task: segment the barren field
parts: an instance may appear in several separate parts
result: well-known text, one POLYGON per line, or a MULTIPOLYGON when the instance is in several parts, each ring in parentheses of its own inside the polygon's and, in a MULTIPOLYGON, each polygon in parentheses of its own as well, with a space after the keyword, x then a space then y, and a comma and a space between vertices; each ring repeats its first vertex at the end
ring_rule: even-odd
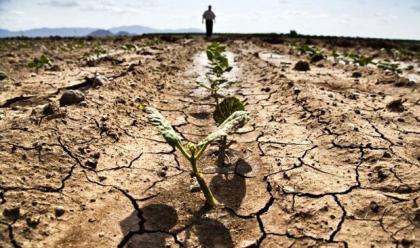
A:
POLYGON ((309 61, 308 55, 298 52, 291 42, 269 42, 258 39, 229 39, 224 41, 233 67, 230 78, 236 82, 224 93, 234 95, 247 103, 246 110, 250 112, 250 121, 233 135, 228 136, 227 165, 217 167, 217 144, 213 144, 200 161, 200 170, 221 205, 211 209, 205 205, 205 200, 190 172, 190 166, 180 153, 168 145, 139 108, 140 103, 158 108, 186 141, 197 142, 216 128, 213 118, 214 102, 207 92, 197 86, 196 81, 206 73, 205 49, 208 44, 203 38, 159 39, 144 37, 135 39, 37 40, 0 40, 0 68, 8 77, 0 82, 0 247, 266 247, 420 247, 420 100, 419 85, 420 70, 418 56, 393 56, 378 49, 363 47, 338 48, 339 52, 351 51, 384 59, 400 60, 402 72, 398 74, 372 66, 363 66, 337 61, 329 55, 335 48, 321 42, 315 44, 329 57, 309 63, 310 71, 300 71, 293 69, 298 60, 309 61), (55 65, 36 71, 27 64, 43 54, 47 55, 55 65), (62 95, 70 89, 84 94, 75 104, 62 102, 62 95), (136 49, 122 49, 126 43, 136 44, 136 49))

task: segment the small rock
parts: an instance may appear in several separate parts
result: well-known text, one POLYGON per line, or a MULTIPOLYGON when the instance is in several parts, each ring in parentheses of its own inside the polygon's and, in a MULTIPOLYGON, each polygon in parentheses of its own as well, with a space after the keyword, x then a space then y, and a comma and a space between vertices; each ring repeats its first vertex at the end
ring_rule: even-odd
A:
POLYGON ((93 158, 95 159, 99 159, 101 154, 99 153, 101 152, 97 152, 93 154, 93 158))
POLYGON ((376 202, 372 201, 369 206, 372 212, 377 213, 379 212, 380 207, 376 202))
POLYGON ((83 107, 87 107, 87 102, 86 101, 82 101, 78 104, 83 107))
POLYGON ((89 218, 88 221, 89 223, 93 223, 97 220, 94 218, 89 218))
POLYGON ((89 159, 85 162, 85 166, 89 167, 93 169, 96 169, 97 165, 97 163, 98 163, 96 159, 89 159))
POLYGON ((55 110, 52 104, 50 103, 46 104, 45 106, 43 106, 42 110, 42 114, 45 115, 51 115, 55 113, 55 110))
POLYGON ((412 65, 408 65, 405 69, 405 70, 410 71, 414 69, 414 66, 412 65))
POLYGON ((101 75, 98 75, 94 77, 92 81, 92 87, 97 87, 102 86, 107 82, 107 78, 105 78, 105 77, 101 75))
POLYGON ((101 232, 97 235, 101 238, 105 237, 105 233, 103 232, 101 232))
POLYGON ((53 65, 48 69, 51 71, 57 72, 62 70, 61 69, 59 65, 53 65))
POLYGON ((1 71, 0 72, 0 81, 1 81, 8 78, 7 74, 5 72, 1 71))
POLYGON ((392 112, 403 112, 405 109, 403 105, 403 101, 400 99, 392 101, 386 105, 387 109, 392 112))
POLYGON ((20 209, 19 207, 16 207, 12 208, 8 208, 4 209, 3 214, 3 216, 14 221, 18 220, 20 217, 20 209))
POLYGON ((404 77, 401 77, 397 79, 394 84, 397 87, 411 87, 415 86, 415 82, 404 77))
POLYGON ((165 178, 167 174, 166 171, 160 171, 158 174, 159 176, 165 178))
POLYGON ((358 78, 362 77, 362 73, 357 71, 355 72, 353 72, 352 75, 353 78, 358 78))
POLYGON ((271 89, 268 87, 264 88, 263 88, 260 90, 267 93, 270 92, 271 89))
POLYGON ((420 210, 416 210, 418 211, 416 212, 413 220, 414 224, 418 227, 420 227, 420 210))
POLYGON ((26 220, 27 225, 32 228, 36 228, 40 222, 40 218, 38 217, 27 217, 26 220))
POLYGON ((414 242, 415 241, 405 239, 402 239, 401 242, 402 247, 404 248, 415 247, 413 246, 414 242))
POLYGON ((306 71, 310 70, 310 67, 308 62, 306 61, 299 61, 295 64, 294 69, 294 70, 299 71, 306 71))
POLYGON ((195 184, 190 186, 190 192, 194 193, 196 192, 200 192, 201 190, 199 185, 198 182, 196 183, 195 184))
POLYGON ((296 95, 300 93, 302 91, 298 88, 294 88, 294 94, 296 94, 296 95))
POLYGON ((79 90, 68 90, 64 92, 59 101, 60 101, 60 106, 63 106, 77 104, 84 100, 85 99, 85 95, 79 90))
POLYGON ((387 152, 384 152, 383 157, 384 158, 391 158, 391 154, 387 152))
POLYGON ((64 207, 60 206, 59 206, 55 208, 55 216, 58 217, 62 216, 65 212, 65 211, 64 207))
POLYGON ((311 63, 315 63, 320 61, 324 59, 324 56, 321 54, 315 54, 311 57, 310 61, 311 63))
POLYGON ((410 186, 406 185, 402 185, 398 187, 395 192, 402 194, 404 194, 413 193, 413 189, 410 186))

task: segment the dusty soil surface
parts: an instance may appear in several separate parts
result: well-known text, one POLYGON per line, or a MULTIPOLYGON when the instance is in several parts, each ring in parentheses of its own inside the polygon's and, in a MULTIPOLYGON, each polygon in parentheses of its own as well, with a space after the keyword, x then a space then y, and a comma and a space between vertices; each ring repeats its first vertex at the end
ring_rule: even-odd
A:
MULTIPOLYGON (((376 68, 340 64, 327 59, 310 64, 310 71, 302 72, 293 70, 294 63, 308 58, 293 53, 287 44, 271 44, 256 40, 234 40, 225 42, 235 62, 235 82, 228 92, 248 102, 246 108, 251 114, 251 121, 228 139, 230 143, 226 167, 216 167, 217 145, 212 145, 200 162, 200 167, 217 198, 223 204, 214 209, 207 208, 201 193, 196 191, 196 182, 191 178, 189 164, 165 142, 138 108, 139 104, 148 104, 160 109, 187 141, 197 142, 216 127, 211 116, 215 105, 209 95, 194 83, 204 70, 196 60, 205 49, 206 41, 197 38, 172 41, 134 40, 143 47, 136 51, 125 51, 120 48, 127 40, 94 40, 81 42, 60 40, 9 40, 2 43, 0 69, 10 77, 0 83, 0 247, 420 247, 420 96, 418 84, 402 84, 399 77, 376 68), (27 67, 27 62, 46 53, 58 67, 53 70, 41 70, 37 73, 27 67), (60 106, 59 99, 66 89, 82 90, 86 100, 76 105, 60 106), (85 65, 82 55, 100 45, 108 51, 108 55, 90 66, 85 65), (103 77, 102 84, 94 83, 95 74, 103 77), (360 72, 361 77, 355 78, 353 72, 360 72)), ((413 73, 418 75, 420 70, 416 66, 413 73)))

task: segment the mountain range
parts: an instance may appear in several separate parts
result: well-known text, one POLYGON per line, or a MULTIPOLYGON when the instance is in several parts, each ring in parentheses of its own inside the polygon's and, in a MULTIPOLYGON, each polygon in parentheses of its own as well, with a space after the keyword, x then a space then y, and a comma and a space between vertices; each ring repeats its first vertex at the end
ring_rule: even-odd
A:
POLYGON ((149 27, 138 25, 132 25, 130 26, 126 26, 116 27, 105 30, 106 29, 90 28, 91 27, 82 28, 76 27, 72 28, 42 28, 32 29, 21 31, 13 31, 5 29, 0 29, 0 38, 24 36, 25 37, 47 37, 52 36, 71 37, 92 36, 101 37, 105 36, 122 35, 138 35, 150 33, 202 33, 203 30, 195 28, 171 29, 157 29, 149 27))

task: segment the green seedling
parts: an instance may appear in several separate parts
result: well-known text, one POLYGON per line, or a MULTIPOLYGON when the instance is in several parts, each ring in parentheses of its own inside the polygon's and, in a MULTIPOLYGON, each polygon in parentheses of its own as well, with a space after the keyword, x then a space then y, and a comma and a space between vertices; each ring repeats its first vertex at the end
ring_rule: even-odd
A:
POLYGON ((301 53, 299 54, 307 54, 310 58, 311 62, 317 62, 325 58, 325 56, 323 52, 318 48, 314 46, 309 46, 305 44, 294 48, 301 53))
POLYGON ((41 55, 40 58, 34 58, 34 60, 27 65, 31 68, 35 68, 35 69, 38 74, 39 69, 49 67, 51 67, 53 64, 49 57, 48 57, 45 55, 41 55))
POLYGON ((83 58, 88 66, 93 66, 96 64, 97 60, 101 58, 106 56, 108 53, 109 52, 102 47, 100 46, 96 46, 91 52, 88 52, 84 53, 83 58))
MULTIPOLYGON (((234 97, 227 97, 218 105, 217 105, 213 114, 213 118, 216 123, 217 126, 219 126, 234 113, 238 111, 245 111, 245 107, 243 102, 241 102, 238 98, 234 97)), ((222 166, 226 163, 225 162, 227 143, 227 137, 225 136, 220 139, 219 146, 218 158, 217 162, 218 166, 222 166)))
POLYGON ((249 120, 249 113, 245 111, 237 111, 230 115, 224 122, 219 125, 217 130, 209 135, 197 144, 190 143, 183 144, 181 136, 172 128, 172 126, 159 111, 151 107, 147 107, 141 106, 141 109, 148 114, 148 118, 152 125, 156 126, 168 144, 179 150, 184 157, 190 162, 192 169, 192 175, 196 178, 209 206, 213 207, 217 205, 218 203, 210 189, 198 169, 198 162, 204 153, 209 144, 216 140, 227 136, 228 134, 241 127, 249 120))
POLYGON ((363 56, 365 55, 358 55, 353 53, 349 53, 344 55, 347 57, 348 57, 353 64, 357 64, 361 66, 367 66, 369 64, 373 64, 373 57, 363 56))
POLYGON ((134 44, 126 44, 122 46, 122 49, 126 51, 136 51, 138 48, 138 46, 134 44))
POLYGON ((315 55, 316 54, 322 54, 322 51, 318 48, 314 46, 310 46, 305 44, 298 47, 297 48, 298 51, 302 54, 307 54, 311 56, 315 55))
POLYGON ((397 74, 402 73, 402 70, 400 68, 400 64, 398 63, 392 63, 389 61, 380 61, 376 64, 377 66, 377 67, 381 69, 390 71, 397 74))
POLYGON ((334 50, 332 54, 332 55, 336 61, 342 61, 346 63, 347 64, 351 64, 349 63, 355 64, 361 66, 366 66, 370 64, 375 64, 373 61, 373 57, 361 55, 359 55, 352 53, 348 53, 340 54, 338 53, 334 50))
POLYGON ((107 51, 103 48, 99 46, 100 47, 96 47, 93 51, 93 54, 97 57, 101 56, 102 55, 107 54, 107 51))
POLYGON ((226 47, 221 45, 220 43, 215 42, 208 46, 206 51, 207 57, 210 62, 210 71, 206 74, 206 78, 208 83, 197 82, 198 85, 208 90, 213 98, 214 98, 217 106, 219 103, 219 99, 221 96, 219 91, 223 86, 233 82, 229 82, 225 77, 224 74, 232 70, 232 66, 229 65, 229 61, 224 53, 226 52, 226 47))

